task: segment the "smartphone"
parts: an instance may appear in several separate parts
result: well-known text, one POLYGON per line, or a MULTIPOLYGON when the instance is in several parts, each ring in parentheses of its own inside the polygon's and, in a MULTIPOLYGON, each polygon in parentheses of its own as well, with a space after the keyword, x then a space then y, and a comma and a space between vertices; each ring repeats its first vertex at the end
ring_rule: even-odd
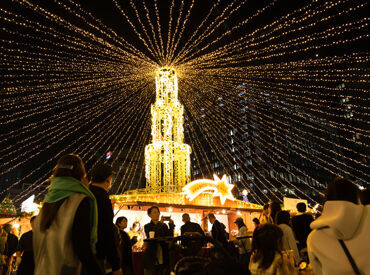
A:
POLYGON ((166 221, 170 221, 171 217, 172 216, 163 216, 163 220, 166 221))

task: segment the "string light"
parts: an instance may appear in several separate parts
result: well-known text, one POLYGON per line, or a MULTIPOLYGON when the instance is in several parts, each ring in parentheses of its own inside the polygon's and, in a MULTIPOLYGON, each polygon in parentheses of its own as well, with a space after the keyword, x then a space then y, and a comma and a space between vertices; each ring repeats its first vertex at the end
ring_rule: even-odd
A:
POLYGON ((369 54, 353 47, 368 38, 368 20, 361 15, 368 7, 368 1, 339 0, 334 2, 309 1, 275 19, 273 10, 278 8, 278 1, 271 1, 257 9, 251 9, 247 1, 215 1, 195 24, 195 13, 199 1, 169 1, 169 6, 162 6, 162 2, 132 1, 122 4, 113 0, 113 9, 121 15, 120 27, 136 38, 119 34, 80 4, 70 0, 54 0, 48 4, 30 0, 13 0, 13 9, 0 8, 1 33, 0 52, 3 81, 1 122, 5 130, 0 133, 0 175, 4 178, 22 168, 22 176, 8 185, 1 194, 22 183, 32 181, 31 186, 15 198, 17 202, 32 192, 42 194, 47 190, 39 189, 50 175, 57 159, 65 153, 77 152, 89 168, 99 161, 94 152, 113 152, 113 165, 120 167, 112 189, 117 193, 135 188, 145 175, 143 162, 145 147, 149 142, 151 132, 149 106, 153 103, 155 87, 153 79, 158 67, 170 66, 176 70, 179 80, 179 97, 184 105, 185 123, 184 139, 192 148, 192 164, 200 170, 196 177, 210 177, 215 171, 212 162, 217 161, 221 169, 242 177, 237 190, 247 189, 253 201, 263 203, 271 199, 281 201, 285 195, 278 187, 293 190, 296 195, 315 202, 315 198, 284 178, 290 175, 314 193, 321 194, 324 184, 315 173, 311 173, 290 159, 290 152, 306 163, 334 176, 339 173, 366 184, 370 178, 366 170, 368 159, 369 115, 367 81, 369 77, 366 66, 370 59, 369 54), (240 121, 248 121, 248 133, 262 133, 252 137, 260 154, 255 154, 253 160, 259 164, 249 165, 240 151, 232 152, 237 145, 242 150, 255 150, 239 135, 233 136, 232 144, 226 134, 230 129, 242 134, 245 130, 240 121), (268 24, 255 24, 268 14, 268 24), (36 162, 40 165, 30 171, 28 165, 36 162), (271 173, 285 176, 271 179, 271 173), (290 129, 292 125, 301 125, 295 129, 290 129), (342 46, 347 52, 337 51, 342 46), (245 88, 237 89, 244 83, 245 88), (167 19, 162 18, 165 11, 167 19), (244 89, 245 94, 238 95, 244 89))

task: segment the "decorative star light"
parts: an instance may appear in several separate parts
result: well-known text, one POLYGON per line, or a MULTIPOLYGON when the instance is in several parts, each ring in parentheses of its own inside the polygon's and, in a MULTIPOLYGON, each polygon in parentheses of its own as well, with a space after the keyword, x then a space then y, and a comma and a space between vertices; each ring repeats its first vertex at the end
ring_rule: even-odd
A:
POLYGON ((213 196, 216 197, 216 196, 220 197, 221 204, 225 203, 226 199, 235 200, 231 192, 235 185, 228 183, 226 175, 223 175, 221 179, 214 173, 214 180, 206 179, 201 179, 193 181, 186 185, 183 189, 185 193, 187 198, 191 201, 195 198, 202 193, 206 191, 213 191, 213 196))

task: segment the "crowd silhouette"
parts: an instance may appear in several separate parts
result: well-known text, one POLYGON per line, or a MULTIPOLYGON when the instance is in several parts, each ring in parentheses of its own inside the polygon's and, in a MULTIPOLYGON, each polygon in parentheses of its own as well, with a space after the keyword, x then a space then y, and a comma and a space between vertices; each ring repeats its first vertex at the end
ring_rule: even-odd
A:
POLYGON ((123 274, 134 275, 133 253, 142 253, 141 266, 145 275, 172 274, 250 274, 254 275, 287 274, 370 274, 370 251, 368 247, 370 240, 369 230, 370 226, 369 189, 360 191, 354 183, 339 176, 328 185, 321 213, 308 212, 305 203, 297 203, 297 212, 291 213, 281 209, 280 203, 273 201, 265 205, 259 217, 252 217, 254 228, 248 228, 242 217, 235 218, 238 233, 228 233, 224 224, 220 222, 212 212, 208 213, 207 219, 211 224, 211 229, 205 233, 200 225, 192 221, 188 212, 182 215, 183 224, 180 229, 182 240, 176 242, 174 235, 175 224, 171 218, 161 215, 160 208, 154 205, 146 211, 151 221, 142 227, 138 221, 134 222, 130 230, 126 231, 129 226, 127 217, 118 216, 113 224, 114 215, 112 205, 107 192, 111 186, 114 172, 109 164, 103 163, 93 167, 89 181, 83 162, 79 156, 70 153, 60 158, 49 180, 50 185, 39 215, 30 219, 31 229, 19 238, 12 231, 11 224, 0 226, 0 274, 16 274, 57 275, 62 274, 123 274), (189 264, 181 269, 177 267, 181 261, 177 258, 173 259, 173 251, 177 247, 182 247, 183 256, 190 256, 195 250, 192 260, 196 259, 201 248, 213 247, 215 252, 207 256, 211 259, 198 262, 197 271, 189 264), (193 248, 187 251, 184 247, 193 248))

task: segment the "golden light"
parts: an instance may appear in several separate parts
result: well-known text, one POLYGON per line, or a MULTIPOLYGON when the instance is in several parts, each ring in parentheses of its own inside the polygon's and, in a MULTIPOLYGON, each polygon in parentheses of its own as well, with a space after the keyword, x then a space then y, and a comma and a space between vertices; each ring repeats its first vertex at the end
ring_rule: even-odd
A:
POLYGON ((219 197, 222 205, 225 203, 226 199, 233 200, 235 199, 230 191, 234 188, 234 184, 229 184, 225 174, 221 179, 214 173, 214 180, 205 179, 201 179, 197 180, 191 182, 183 188, 187 198, 191 201, 199 195, 204 192, 209 191, 213 191, 213 197, 219 197))
POLYGON ((183 107, 178 100, 178 88, 176 71, 172 68, 160 68, 156 77, 156 102, 151 106, 152 122, 152 126, 151 133, 153 142, 145 147, 145 162, 146 190, 151 193, 155 193, 168 192, 168 193, 181 192, 182 187, 186 185, 190 180, 190 157, 191 149, 189 145, 183 143, 184 138, 183 119, 183 107))

